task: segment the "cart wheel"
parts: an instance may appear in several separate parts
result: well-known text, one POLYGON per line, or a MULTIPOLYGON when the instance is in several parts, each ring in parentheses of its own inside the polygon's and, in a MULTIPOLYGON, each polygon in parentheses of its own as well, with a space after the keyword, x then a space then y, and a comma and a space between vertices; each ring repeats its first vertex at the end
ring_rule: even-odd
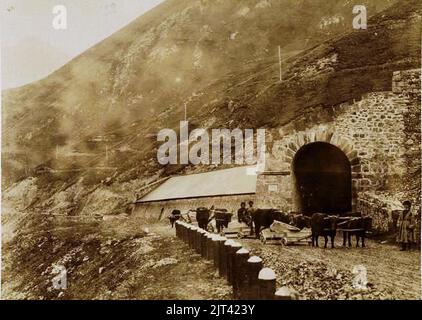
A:
POLYGON ((266 244, 266 239, 265 235, 261 232, 260 233, 260 239, 261 243, 266 244))
POLYGON ((283 237, 280 242, 282 246, 287 246, 288 244, 288 240, 287 239, 283 237))

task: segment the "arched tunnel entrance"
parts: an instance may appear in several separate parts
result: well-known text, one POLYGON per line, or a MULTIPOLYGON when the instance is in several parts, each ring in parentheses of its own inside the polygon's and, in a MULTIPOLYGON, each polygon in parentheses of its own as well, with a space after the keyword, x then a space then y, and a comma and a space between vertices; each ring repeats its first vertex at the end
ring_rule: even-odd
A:
POLYGON ((302 148, 298 150, 293 160, 293 171, 295 184, 296 198, 295 196, 296 205, 299 211, 306 214, 311 214, 315 212, 332 213, 342 213, 351 211, 352 206, 351 166, 347 157, 342 150, 331 144, 323 142, 315 142, 303 146, 302 148))

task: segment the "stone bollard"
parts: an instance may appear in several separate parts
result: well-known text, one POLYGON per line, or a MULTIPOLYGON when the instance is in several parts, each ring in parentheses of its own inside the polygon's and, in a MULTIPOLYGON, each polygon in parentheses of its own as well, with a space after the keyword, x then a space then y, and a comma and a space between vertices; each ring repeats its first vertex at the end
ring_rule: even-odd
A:
POLYGON ((207 252, 206 255, 206 259, 208 260, 212 260, 213 258, 213 240, 215 236, 215 235, 210 233, 207 238, 206 247, 207 252))
POLYGON ((197 226, 193 226, 192 231, 193 229, 192 234, 192 249, 196 252, 197 235, 198 226, 197 228, 197 226))
POLYGON ((207 233, 208 232, 203 229, 198 229, 200 230, 199 232, 198 247, 199 255, 200 253, 201 257, 204 257, 203 246, 203 238, 204 240, 207 233))
POLYGON ((259 273, 258 277, 259 293, 259 299, 262 300, 274 300, 276 289, 276 277, 275 273, 272 269, 268 268, 263 268, 259 273))
POLYGON ((232 285, 234 280, 235 274, 235 272, 234 267, 235 269, 234 261, 236 253, 236 252, 242 248, 242 245, 239 243, 234 241, 228 249, 227 262, 227 273, 226 278, 229 284, 232 285))
POLYGON ((183 225, 183 241, 186 243, 184 244, 188 244, 188 225, 189 224, 185 223, 183 225))
POLYGON ((181 239, 182 226, 180 221, 176 221, 175 223, 175 227, 176 237, 179 237, 177 238, 181 239))
POLYGON ((201 257, 205 258, 206 250, 206 238, 207 232, 205 230, 201 229, 199 231, 200 235, 199 240, 199 252, 201 255, 201 257))
POLYGON ((180 236, 182 241, 186 242, 185 239, 186 239, 185 236, 186 227, 184 222, 181 222, 180 225, 180 236))
POLYGON ((217 235, 213 238, 215 239, 214 244, 213 258, 214 266, 218 271, 220 267, 220 261, 221 251, 225 241, 228 239, 219 235, 217 235))
POLYGON ((185 228, 185 240, 187 241, 185 241, 187 245, 189 245, 190 233, 190 225, 186 223, 185 228))
POLYGON ((175 233, 177 238, 180 238, 180 230, 179 221, 176 221, 175 224, 175 233))
POLYGON ((212 234, 211 239, 210 237, 208 245, 209 251, 208 258, 210 262, 214 265, 214 257, 216 249, 215 247, 215 243, 218 236, 217 234, 212 234))
POLYGON ((186 223, 185 225, 185 229, 184 234, 185 242, 188 246, 189 244, 189 230, 190 226, 186 223))
POLYGON ((219 273, 220 276, 226 278, 227 274, 227 259, 229 251, 231 246, 234 241, 232 240, 226 240, 223 244, 222 248, 220 252, 220 256, 219 273))
POLYGON ((291 291, 288 287, 282 287, 276 291, 274 298, 276 300, 293 300, 293 295, 291 291))
POLYGON ((258 275, 261 269, 262 269, 263 263, 261 258, 256 256, 251 256, 247 261, 247 290, 245 290, 246 295, 245 299, 250 300, 255 300, 259 298, 259 294, 258 275))
POLYGON ((196 248, 195 247, 195 239, 196 227, 192 225, 191 225, 189 229, 189 247, 192 249, 196 248))
POLYGON ((198 227, 197 231, 196 240, 197 238, 196 246, 196 250, 198 254, 201 254, 201 242, 202 232, 204 231, 203 229, 198 227))
POLYGON ((210 258, 210 253, 211 255, 210 247, 210 243, 212 240, 213 235, 212 233, 208 233, 206 237, 206 248, 205 257, 208 261, 210 258))
POLYGON ((187 227, 187 243, 189 247, 190 248, 191 248, 192 240, 192 227, 193 226, 189 225, 187 227))
POLYGON ((200 232, 204 231, 204 230, 198 227, 196 230, 195 237, 195 250, 199 255, 201 252, 201 239, 202 233, 200 232))
POLYGON ((245 288, 247 288, 247 261, 249 258, 250 253, 246 248, 242 248, 236 252, 235 257, 235 266, 234 270, 235 276, 233 283, 233 293, 235 299, 245 299, 246 295, 245 292, 245 288))

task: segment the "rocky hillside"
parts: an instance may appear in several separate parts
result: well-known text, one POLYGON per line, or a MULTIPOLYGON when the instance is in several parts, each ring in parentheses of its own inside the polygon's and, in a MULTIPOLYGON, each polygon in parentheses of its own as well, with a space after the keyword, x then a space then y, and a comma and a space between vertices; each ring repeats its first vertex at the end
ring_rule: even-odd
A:
MULTIPOLYGON (((354 31, 351 27, 353 1, 337 1, 334 7, 323 1, 303 1, 298 4, 291 1, 246 1, 241 3, 225 1, 174 1, 170 0, 132 23, 127 27, 88 51, 44 80, 18 89, 5 92, 3 103, 3 182, 5 186, 29 176, 35 177, 31 182, 41 191, 28 206, 40 205, 45 210, 70 214, 117 213, 126 210, 124 204, 133 198, 133 191, 154 180, 183 168, 179 167, 160 168, 157 164, 155 135, 162 127, 176 128, 186 105, 191 126, 211 127, 274 127, 286 123, 312 107, 327 107, 360 97, 366 92, 391 90, 392 71, 420 67, 420 50, 422 3, 416 0, 400 1, 370 18, 367 30, 354 31), (278 81, 277 44, 283 47, 283 82, 278 81), (110 206, 103 204, 109 200, 110 206)), ((369 13, 382 9, 390 3, 383 1, 368 1, 369 13)))
MULTIPOLYGON (((130 166, 141 166, 142 158, 151 159, 153 146, 147 136, 156 134, 159 128, 173 126, 183 115, 183 104, 189 103, 188 113, 191 119, 204 105, 213 102, 221 106, 231 99, 242 100, 241 108, 248 111, 250 121, 259 126, 272 119, 253 119, 259 109, 249 105, 249 98, 264 90, 265 94, 254 104, 279 114, 279 106, 275 105, 283 97, 283 105, 296 109, 323 102, 334 103, 336 89, 317 97, 311 92, 304 94, 291 85, 306 76, 313 77, 313 72, 328 71, 339 62, 343 70, 365 68, 367 58, 374 59, 367 64, 382 65, 382 58, 372 51, 367 57, 370 41, 380 42, 379 54, 385 56, 384 63, 403 61, 402 53, 414 49, 413 39, 402 39, 408 48, 396 45, 398 35, 417 36, 406 26, 415 23, 405 16, 392 18, 400 20, 398 26, 389 27, 377 36, 372 32, 357 33, 348 40, 321 46, 317 45, 335 36, 352 30, 352 8, 356 3, 367 5, 369 15, 374 15, 396 1, 375 0, 355 1, 345 0, 327 3, 323 0, 311 1, 281 0, 216 1, 202 0, 169 0, 86 52, 42 81, 20 88, 3 92, 3 138, 4 176, 6 184, 28 174, 31 169, 42 164, 57 169, 76 170, 94 166, 105 166, 105 139, 111 146, 110 153, 119 152, 118 163, 127 158, 136 159, 130 166), (285 82, 286 88, 282 90, 276 85, 278 45, 282 47, 283 57, 287 59, 306 49, 306 54, 286 62, 285 78, 293 81, 285 82), (302 96, 307 103, 295 102, 295 96, 302 96), (356 52, 365 58, 359 62, 355 57, 356 52), (401 52, 385 52, 384 46, 401 52), (354 45, 360 43, 365 47, 354 50, 354 45)), ((399 8, 400 12, 414 13, 415 1, 406 8, 399 8)), ((217 117, 224 119, 233 118, 231 114, 219 112, 217 117)), ((352 83, 356 77, 349 77, 342 82, 352 83)), ((370 88, 357 88, 355 95, 370 88)), ((337 83, 337 78, 330 77, 327 82, 337 83)), ((337 74, 338 78, 343 79, 344 74, 337 74)), ((308 90, 312 83, 302 89, 308 90)), ((315 77, 314 84, 320 80, 315 77)))

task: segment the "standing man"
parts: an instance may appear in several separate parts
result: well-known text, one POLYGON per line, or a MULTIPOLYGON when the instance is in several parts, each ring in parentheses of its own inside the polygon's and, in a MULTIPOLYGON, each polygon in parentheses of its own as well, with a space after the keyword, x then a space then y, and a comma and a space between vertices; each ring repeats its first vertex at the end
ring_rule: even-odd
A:
POLYGON ((415 227, 414 220, 412 216, 411 207, 411 202, 407 200, 403 202, 404 209, 399 215, 397 222, 398 233, 397 236, 397 241, 401 247, 400 251, 410 250, 412 242, 415 240, 414 235, 414 231, 415 227))
POLYGON ((250 216, 250 235, 252 236, 254 233, 254 224, 253 222, 254 216, 256 209, 253 207, 254 203, 253 201, 249 201, 248 204, 249 204, 249 208, 247 210, 247 214, 249 218, 250 216))

